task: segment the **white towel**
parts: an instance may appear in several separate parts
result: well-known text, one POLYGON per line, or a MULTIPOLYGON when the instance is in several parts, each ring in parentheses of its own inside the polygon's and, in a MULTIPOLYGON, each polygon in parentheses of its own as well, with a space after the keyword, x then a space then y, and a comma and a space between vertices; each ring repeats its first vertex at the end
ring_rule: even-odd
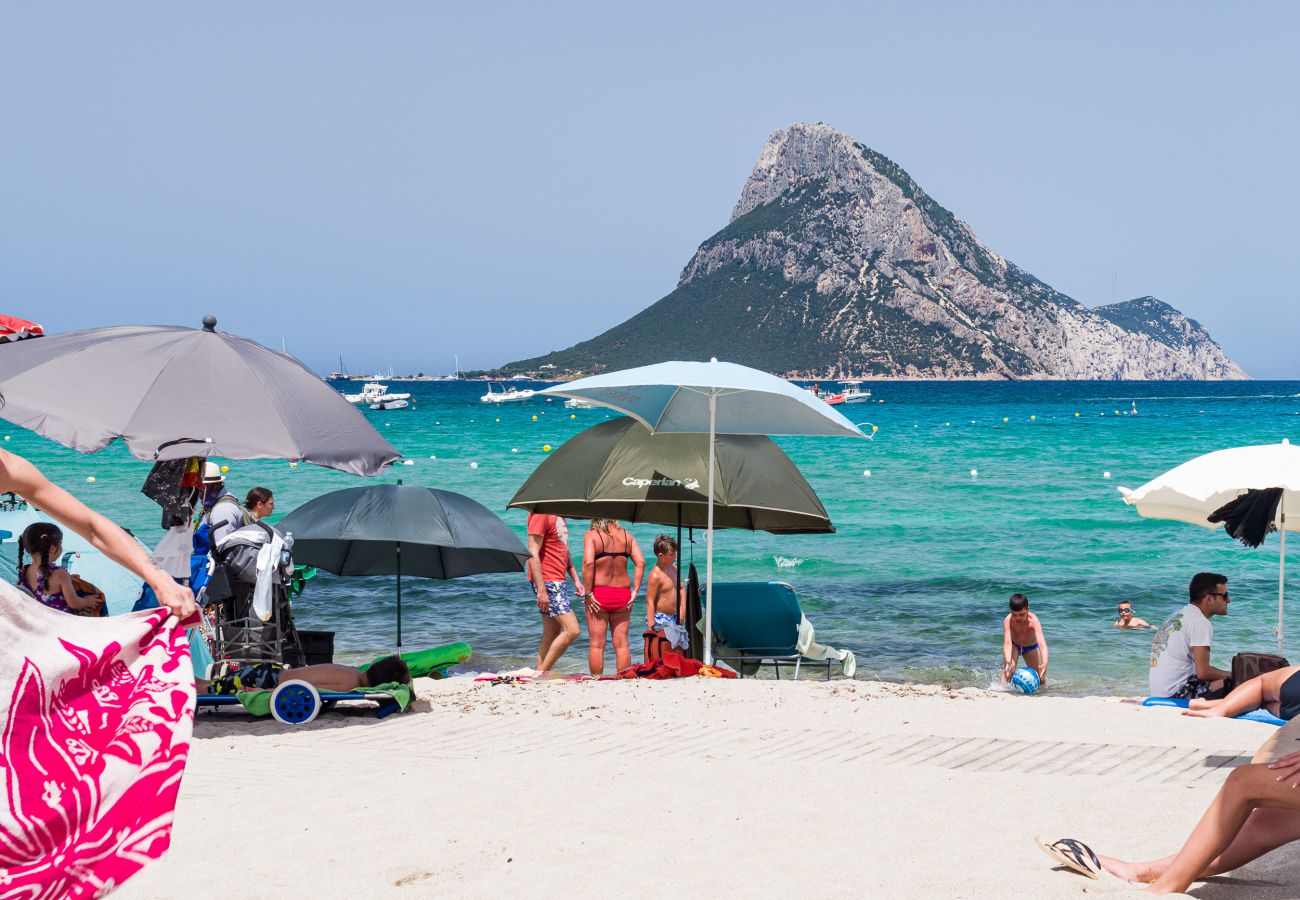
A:
POLYGON ((272 612, 272 587, 276 568, 280 562, 284 541, 276 531, 270 540, 263 544, 258 553, 256 564, 257 577, 252 600, 252 609, 262 622, 270 621, 272 612))
POLYGON ((842 675, 851 679, 856 671, 856 659, 853 653, 847 650, 838 650, 815 642, 814 628, 807 618, 801 615, 801 619, 796 648, 801 655, 809 659, 821 661, 832 659, 840 660, 842 675))

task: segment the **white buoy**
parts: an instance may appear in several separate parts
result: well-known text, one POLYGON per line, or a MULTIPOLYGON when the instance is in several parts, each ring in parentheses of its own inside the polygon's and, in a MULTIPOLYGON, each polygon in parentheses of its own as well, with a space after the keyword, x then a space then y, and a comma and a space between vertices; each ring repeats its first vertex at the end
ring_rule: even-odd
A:
POLYGON ((471 462, 470 464, 470 468, 475 470, 478 466, 478 462, 471 462))
POLYGON ((518 448, 512 448, 511 451, 513 453, 519 453, 518 448))
POLYGON ((870 469, 867 469, 863 470, 863 477, 871 477, 871 471, 870 469))
POLYGON ((431 454, 428 459, 435 460, 437 459, 436 455, 431 454))
POLYGON ((94 476, 89 476, 85 479, 87 483, 95 483, 96 481, 96 477, 94 476))
POLYGON ((1106 471, 1104 472, 1103 473, 1103 478, 1106 479, 1111 479, 1112 476, 1110 471, 1106 471))
POLYGON ((292 469, 293 468, 297 468, 298 464, 296 461, 290 461, 288 466, 292 469))
POLYGON ((412 466, 414 465, 414 461, 409 459, 402 461, 403 466, 412 466))
POLYGON ((976 468, 972 468, 970 471, 970 477, 975 478, 978 476, 978 472, 976 468))
POLYGON ((4 438, 5 441, 9 441, 11 439, 9 435, 5 435, 4 438))

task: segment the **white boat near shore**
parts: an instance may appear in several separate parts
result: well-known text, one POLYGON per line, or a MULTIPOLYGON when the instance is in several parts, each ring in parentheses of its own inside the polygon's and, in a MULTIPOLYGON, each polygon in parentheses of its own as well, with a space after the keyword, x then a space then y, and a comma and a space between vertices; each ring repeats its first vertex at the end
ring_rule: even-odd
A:
POLYGON ((388 393, 388 385, 377 382, 367 382, 359 394, 342 394, 349 403, 358 404, 372 404, 400 400, 408 400, 412 397, 410 393, 388 393))
POLYGON ((573 398, 565 401, 564 406, 570 409, 593 409, 595 408, 594 404, 589 401, 577 398, 573 398))
POLYGON ((528 400, 535 396, 537 392, 531 389, 521 390, 515 387, 506 388, 501 382, 490 382, 488 392, 480 397, 481 402, 492 403, 514 402, 528 400), (493 392, 493 386, 501 389, 493 392))
POLYGON ((863 390, 861 387, 862 382, 857 380, 845 380, 841 382, 844 386, 841 396, 843 397, 843 403, 850 404, 866 402, 871 398, 872 394, 870 390, 863 390))

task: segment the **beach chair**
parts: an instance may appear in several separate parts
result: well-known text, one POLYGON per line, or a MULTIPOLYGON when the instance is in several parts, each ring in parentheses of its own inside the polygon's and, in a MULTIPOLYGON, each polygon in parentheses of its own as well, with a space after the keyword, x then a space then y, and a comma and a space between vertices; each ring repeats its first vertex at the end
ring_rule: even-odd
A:
POLYGON ((826 679, 830 680, 832 663, 839 661, 844 677, 854 677, 857 661, 851 651, 832 648, 816 643, 813 626, 802 613, 794 589, 783 582, 748 583, 732 582, 713 584, 713 626, 716 660, 732 663, 742 676, 756 673, 764 662, 771 662, 779 680, 782 665, 793 666, 796 679, 803 664, 826 664, 826 679))

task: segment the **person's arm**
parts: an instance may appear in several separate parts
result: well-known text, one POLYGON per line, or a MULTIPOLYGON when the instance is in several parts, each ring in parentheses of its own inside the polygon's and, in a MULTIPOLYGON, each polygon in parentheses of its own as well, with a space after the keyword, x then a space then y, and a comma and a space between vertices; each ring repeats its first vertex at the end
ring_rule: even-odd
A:
POLYGON ((1002 679, 1004 682, 1010 679, 1014 669, 1013 646, 1010 629, 1010 616, 1004 617, 1003 629, 1004 633, 1003 638, 1003 658, 1004 662, 1002 679))
POLYGON ((580 575, 574 565, 573 560, 566 541, 564 547, 567 571, 573 582, 575 587, 575 593, 580 598, 585 597, 586 591, 580 575))
POLYGON ((542 576, 540 554, 544 536, 529 533, 529 548, 530 556, 527 567, 528 578, 535 590, 537 605, 540 611, 547 612, 549 608, 549 597, 542 576))
POLYGON ((594 532, 588 530, 584 535, 584 547, 582 571, 582 580, 587 598, 591 598, 594 586, 595 568, 594 558, 595 554, 595 545, 594 532))
POLYGON ((647 583, 646 601, 647 623, 647 629, 653 629, 654 625, 654 617, 658 602, 659 595, 662 588, 657 570, 652 570, 647 583))
POLYGON ((161 605, 183 621, 198 611, 190 588, 179 584, 152 561, 143 547, 118 526, 45 478, 29 461, 5 451, 0 451, 0 491, 13 491, 56 520, 89 541, 93 547, 146 582, 154 591, 161 605))
POLYGON ((1192 646, 1192 650, 1195 667, 1195 676, 1202 681, 1211 682, 1230 677, 1231 673, 1214 667, 1210 662, 1210 646, 1192 646))
POLYGON ((1131 623, 1132 627, 1144 629, 1154 629, 1156 626, 1140 618, 1134 617, 1131 623))
POLYGON ((1048 671, 1049 651, 1040 621, 1036 615, 1034 618, 1034 628, 1036 640, 1039 646, 1039 650, 1041 659, 1041 668, 1038 674, 1041 681, 1045 683, 1047 669, 1048 671))
POLYGON ((82 597, 77 592, 71 576, 66 569, 59 569, 52 574, 48 587, 49 593, 61 593, 67 606, 74 610, 81 610, 98 608, 97 595, 82 597))
POLYGON ((635 598, 641 586, 645 573, 646 566, 644 557, 635 539, 630 532, 627 533, 629 548, 634 566, 633 582, 631 590, 632 597, 635 598))

